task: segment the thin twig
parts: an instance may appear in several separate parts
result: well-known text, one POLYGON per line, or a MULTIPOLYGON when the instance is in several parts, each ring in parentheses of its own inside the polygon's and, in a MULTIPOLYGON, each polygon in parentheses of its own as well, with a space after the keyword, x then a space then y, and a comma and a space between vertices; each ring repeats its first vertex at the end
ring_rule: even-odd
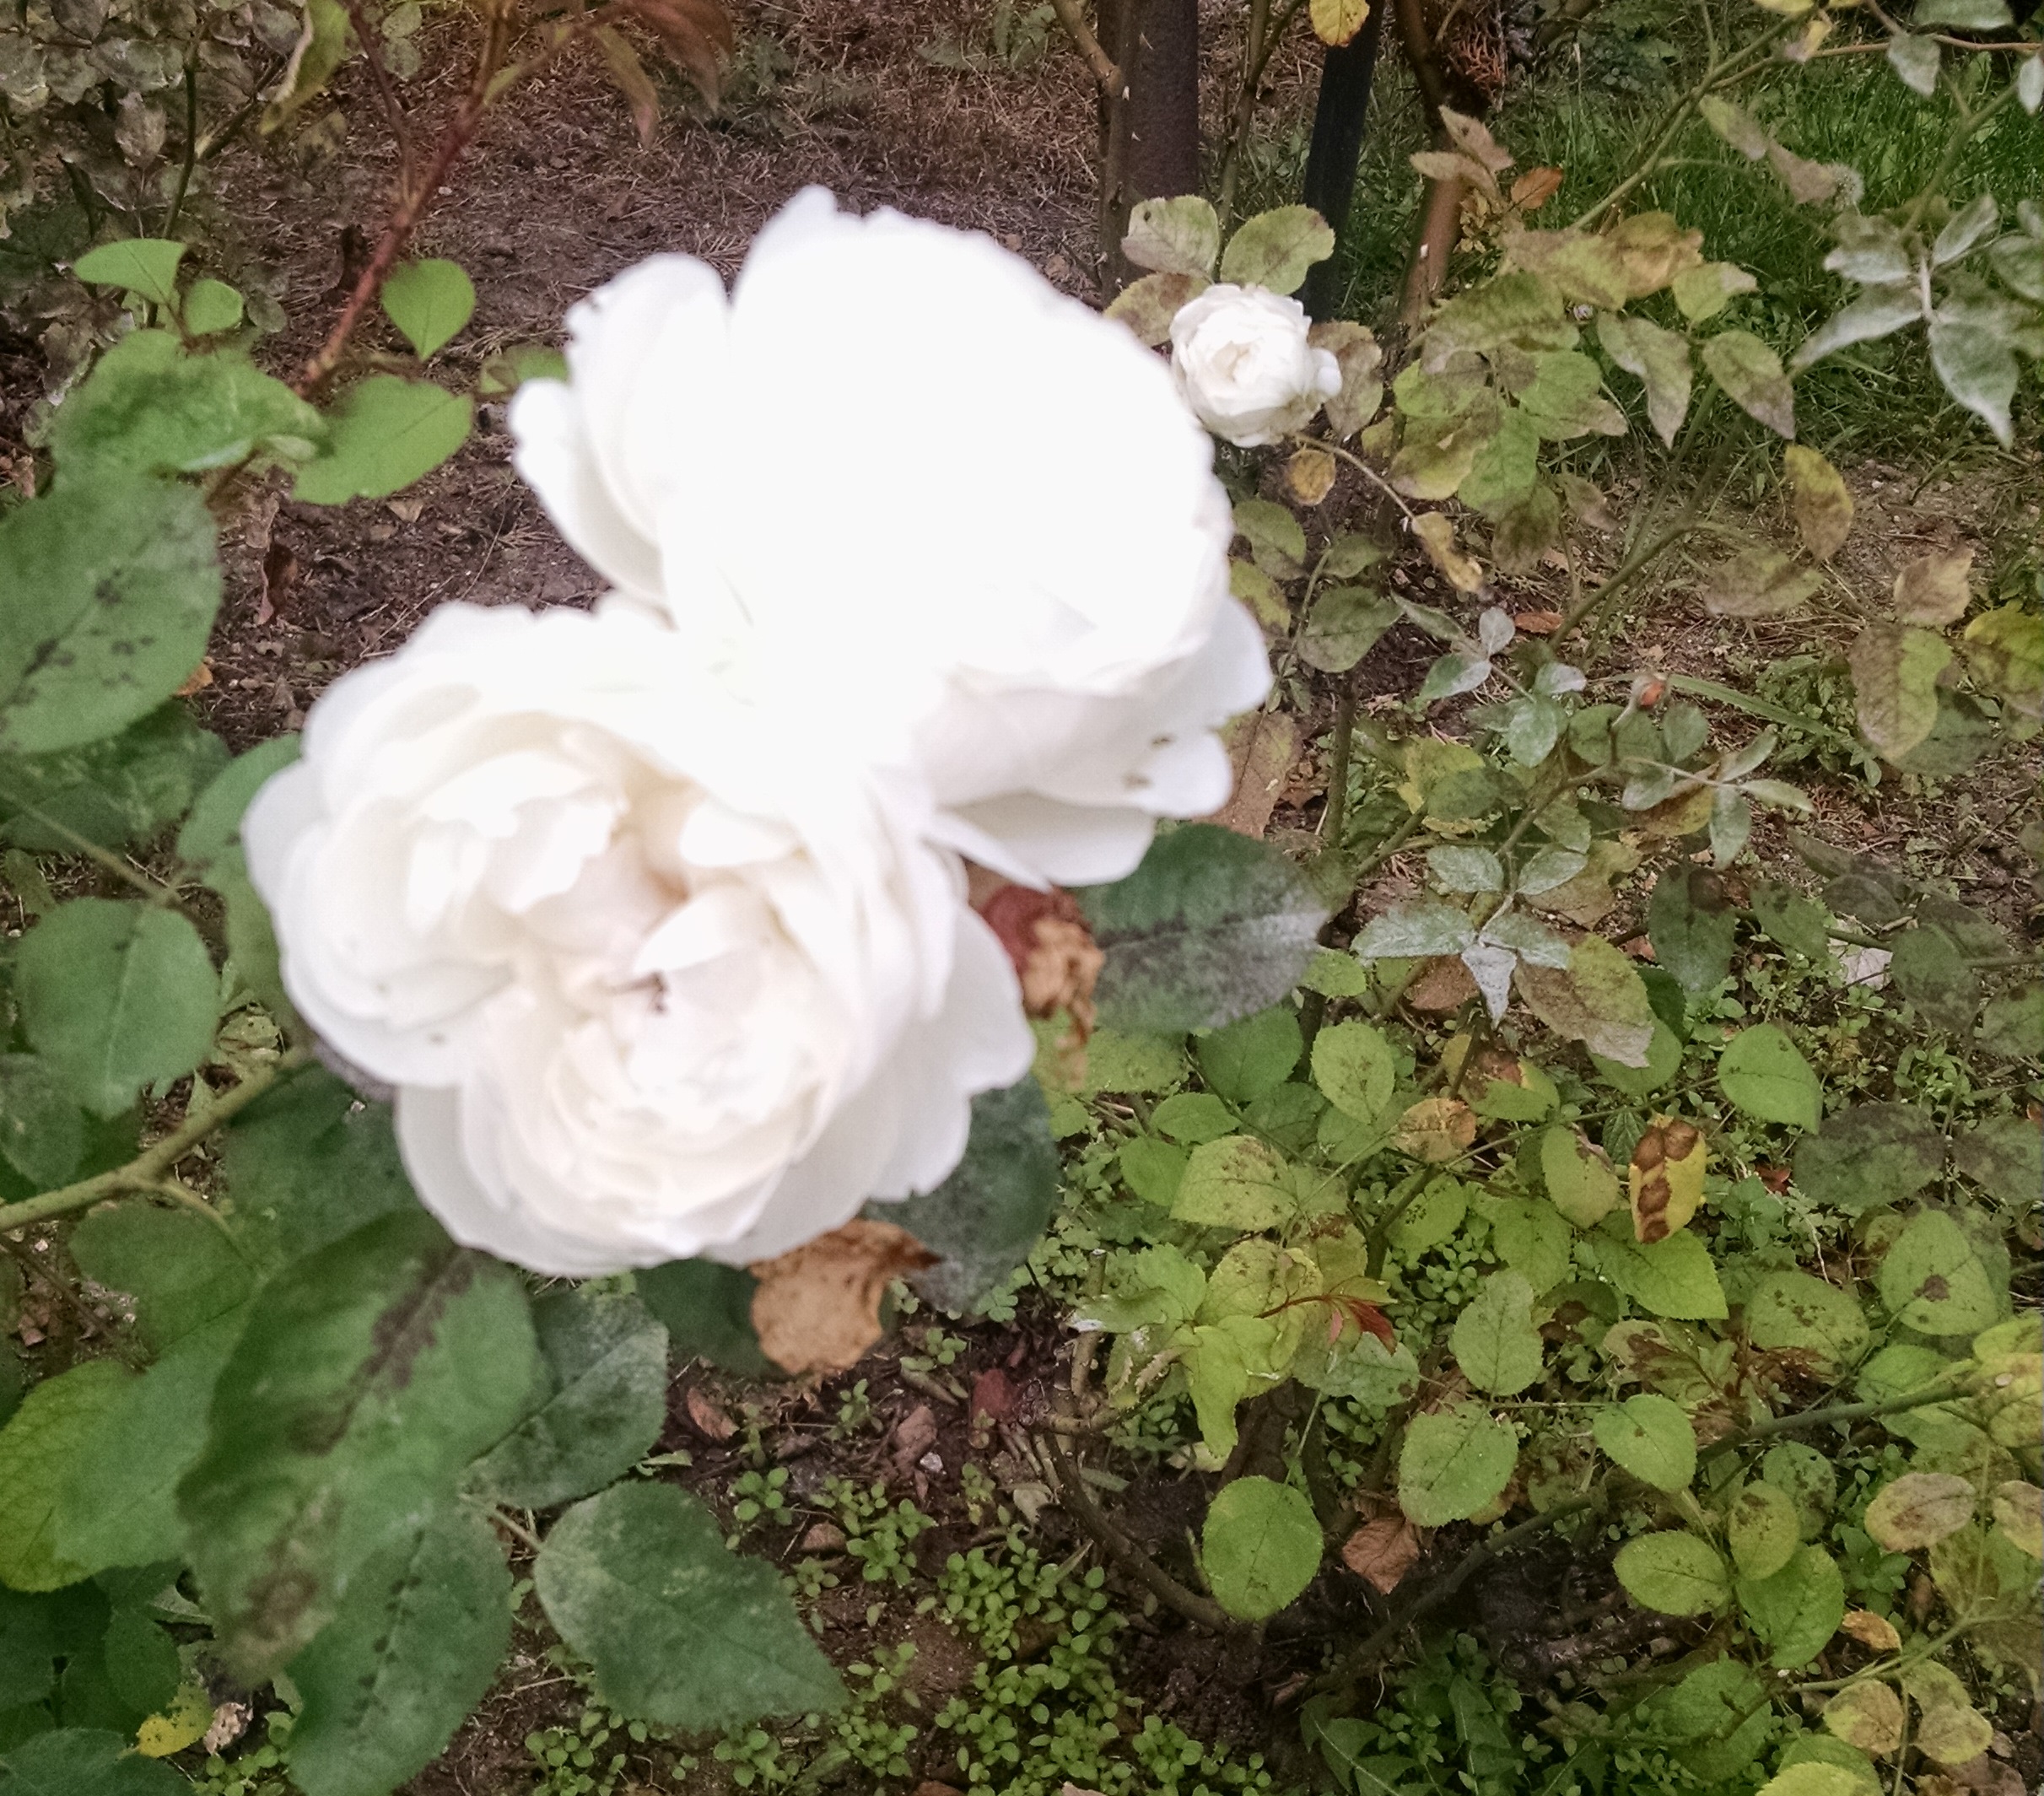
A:
POLYGON ((1108 1519, 1084 1486, 1083 1479, 1060 1447, 1054 1431, 1046 1431, 1036 1436, 1059 1480, 1060 1504, 1115 1561, 1170 1607, 1197 1626, 1221 1633, 1238 1626, 1218 1604, 1196 1594, 1175 1579, 1108 1519))
POLYGON ((166 1175, 179 1159, 272 1087, 281 1076, 307 1063, 310 1057, 308 1049, 296 1046, 270 1066, 256 1071, 219 1098, 198 1117, 190 1116, 175 1130, 125 1165, 0 1209, 0 1233, 46 1221, 127 1191, 153 1191, 169 1196, 164 1187, 166 1175))
POLYGON ((414 153, 409 123, 363 0, 345 0, 346 8, 357 38, 362 46, 374 89, 382 109, 397 153, 398 163, 396 186, 400 194, 411 191, 414 153))

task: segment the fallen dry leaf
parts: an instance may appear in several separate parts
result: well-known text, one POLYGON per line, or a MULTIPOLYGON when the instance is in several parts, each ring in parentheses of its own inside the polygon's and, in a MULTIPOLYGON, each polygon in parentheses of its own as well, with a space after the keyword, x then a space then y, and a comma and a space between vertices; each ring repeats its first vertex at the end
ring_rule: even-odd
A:
POLYGON ((762 1351, 789 1373, 849 1369, 882 1334, 878 1307, 892 1280, 936 1264, 936 1257, 906 1231, 892 1223, 860 1217, 774 1259, 754 1263, 749 1269, 758 1283, 751 1304, 752 1319, 762 1351))
POLYGON ((799 1551, 806 1553, 822 1554, 834 1553, 843 1549, 846 1544, 847 1537, 844 1530, 834 1524, 826 1521, 818 1521, 811 1526, 799 1541, 799 1551))
POLYGON ((1012 1389, 1004 1371, 998 1367, 981 1372, 975 1379, 971 1391, 970 1410, 974 1418, 984 1416, 998 1422, 1009 1420, 1013 1413, 1014 1400, 1012 1389))
POLYGON ((175 692, 174 696, 188 697, 213 684, 215 678, 210 659, 202 659, 199 664, 175 692))
POLYGON ((977 908, 1007 952, 1021 984, 1025 1011, 1032 1017, 1046 1018, 1063 1011, 1069 1015, 1081 1044, 1091 1035, 1094 1018, 1093 987, 1104 960, 1075 899, 1060 889, 1041 891, 1009 883, 996 890, 977 908))
POLYGON ((1407 985, 1402 996, 1415 1010, 1438 1013, 1454 1010, 1480 995, 1474 979, 1459 956, 1442 956, 1428 961, 1421 974, 1407 985))
POLYGON ((1564 179, 1564 170, 1553 166, 1540 166, 1528 170, 1518 178, 1510 190, 1509 197, 1514 205, 1526 212, 1537 210, 1560 189, 1564 179))
POLYGON ((700 1389, 691 1387, 685 1394, 684 1405, 692 1425, 708 1439, 720 1443, 728 1440, 736 1433, 736 1425, 724 1410, 700 1389))
POLYGON ((1840 1624, 1841 1631, 1863 1644, 1877 1651, 1892 1651, 1899 1649, 1901 1642, 1898 1632, 1886 1618, 1863 1609, 1847 1611, 1840 1624))
POLYGON ((1256 712, 1236 720, 1227 734, 1236 776, 1232 794, 1226 805, 1206 820, 1238 833, 1259 839, 1266 833, 1270 818, 1298 756, 1300 746, 1297 722, 1290 715, 1276 712, 1256 712))
POLYGON ((938 1427, 931 1408, 925 1403, 913 1409, 894 1430, 892 1443, 893 1458, 904 1470, 927 1453, 937 1441, 938 1427))
POLYGON ((1418 1534, 1410 1520, 1401 1515, 1377 1518, 1356 1529, 1341 1548, 1343 1563, 1385 1595, 1393 1592, 1420 1556, 1421 1546, 1418 1534))
POLYGON ((1560 628, 1564 620, 1561 612, 1551 610, 1540 610, 1513 614, 1512 622, 1521 634, 1545 635, 1552 634, 1560 628))

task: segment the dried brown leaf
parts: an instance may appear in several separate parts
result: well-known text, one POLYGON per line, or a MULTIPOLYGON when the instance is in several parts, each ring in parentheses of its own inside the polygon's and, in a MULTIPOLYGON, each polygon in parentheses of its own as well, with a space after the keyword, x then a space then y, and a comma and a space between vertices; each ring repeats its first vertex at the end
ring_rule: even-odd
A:
POLYGON ((890 1222, 857 1218, 776 1259, 754 1263, 749 1269, 758 1283, 750 1307, 752 1323, 762 1349, 775 1363, 792 1373, 847 1370, 882 1336, 879 1306, 892 1280, 936 1264, 936 1257, 906 1231, 890 1222))

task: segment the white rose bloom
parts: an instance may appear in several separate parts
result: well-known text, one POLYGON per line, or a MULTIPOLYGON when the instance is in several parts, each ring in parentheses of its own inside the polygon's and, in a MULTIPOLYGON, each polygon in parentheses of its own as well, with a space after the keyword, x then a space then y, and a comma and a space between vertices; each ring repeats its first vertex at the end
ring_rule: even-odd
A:
POLYGON ((1306 425, 1324 402, 1340 391, 1341 375, 1335 355, 1308 342, 1309 321, 1298 301, 1259 288, 1221 283, 1208 288, 1175 313, 1170 329, 1173 368, 1189 403, 1206 428, 1239 447, 1262 446, 1306 425))
POLYGON ((963 1152, 971 1095, 1019 1078, 1033 1049, 1006 955, 964 900, 957 857, 930 845, 921 781, 839 754, 720 685, 665 622, 614 602, 593 613, 443 607, 396 655, 340 679, 310 715, 303 759, 264 786, 243 825, 251 873, 277 925, 286 987, 311 1026, 345 1060, 396 1087, 397 1138, 418 1193, 457 1238, 547 1273, 581 1276, 701 1254, 737 1264, 777 1254, 850 1218, 869 1197, 899 1198, 939 1184, 963 1152))
POLYGON ((600 289, 569 315, 570 383, 529 383, 510 410, 518 466, 569 542, 619 589, 770 671, 842 692, 902 720, 941 812, 935 827, 950 844, 1014 878, 1083 884, 1122 876, 1141 859, 1158 816, 1200 816, 1226 801, 1232 774, 1215 727, 1263 698, 1270 677, 1259 628, 1228 592, 1229 505, 1211 471, 1211 450, 1157 357, 988 239, 884 212, 855 218, 817 189, 797 197, 758 237, 731 294, 707 264, 677 255, 647 261, 600 289))

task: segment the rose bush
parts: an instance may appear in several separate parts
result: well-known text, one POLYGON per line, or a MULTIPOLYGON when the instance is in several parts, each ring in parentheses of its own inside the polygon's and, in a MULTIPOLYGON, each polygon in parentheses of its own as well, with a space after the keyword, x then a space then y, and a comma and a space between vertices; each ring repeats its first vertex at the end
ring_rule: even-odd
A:
POLYGON ((1341 371, 1333 353, 1308 342, 1309 321, 1299 301, 1261 288, 1224 283, 1208 288, 1179 309, 1169 326, 1173 368, 1187 401, 1201 422, 1214 433, 1241 448, 1265 445, 1305 425, 1342 388, 1341 371))
POLYGON ((1211 450, 1157 358, 989 240, 883 211, 855 218, 814 189, 798 197, 759 236, 730 295, 714 269, 687 256, 655 257, 600 289, 570 315, 569 383, 530 382, 511 408, 517 464, 569 541, 622 591, 670 618, 712 657, 748 666, 747 678, 856 694, 860 712, 901 717, 938 806, 937 837, 1011 878, 1081 883, 1121 877, 1140 860, 1157 816, 1200 816, 1225 801, 1231 775, 1215 726, 1261 698, 1270 680, 1260 633, 1228 591, 1229 507, 1211 468, 1211 450), (794 502, 785 474, 805 450, 821 463, 794 502))
POLYGON ((1033 1049, 1006 955, 965 902, 957 857, 930 844, 930 802, 919 779, 873 759, 824 752, 785 715, 737 696, 703 666, 689 639, 639 609, 612 601, 593 613, 442 607, 397 655, 344 677, 312 710, 300 760, 262 789, 243 827, 252 877, 275 917, 289 994, 327 1047, 395 1090, 397 1137, 418 1194, 457 1238, 544 1272, 579 1276, 702 1254, 739 1264, 774 1255, 849 1219, 870 1197, 900 1198, 939 1184, 964 1151, 972 1095, 1019 1078, 1033 1049))

